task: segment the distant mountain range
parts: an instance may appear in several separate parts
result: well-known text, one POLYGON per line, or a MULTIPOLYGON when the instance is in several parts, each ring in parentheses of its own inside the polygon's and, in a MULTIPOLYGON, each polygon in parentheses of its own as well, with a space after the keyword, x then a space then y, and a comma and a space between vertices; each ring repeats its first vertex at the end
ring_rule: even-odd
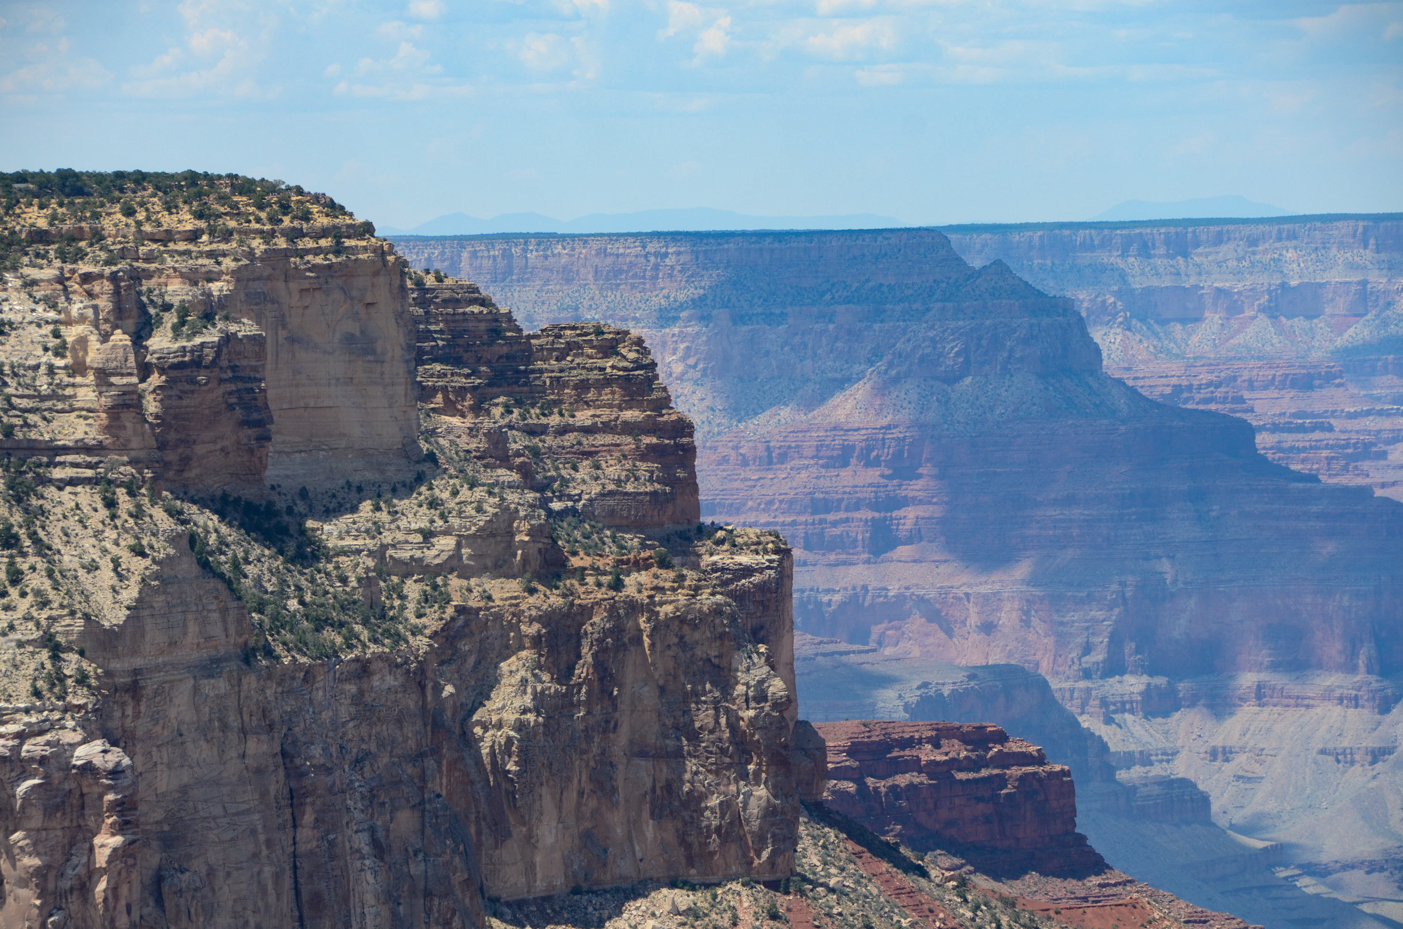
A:
POLYGON ((481 219, 459 212, 443 215, 407 230, 381 226, 377 231, 382 235, 448 236, 511 233, 609 233, 671 231, 698 231, 776 229, 841 229, 892 228, 908 225, 892 217, 873 214, 852 214, 821 216, 758 216, 711 208, 662 209, 610 214, 596 213, 566 221, 535 213, 502 214, 488 219, 481 219))
MULTIPOLYGON (((889 216, 865 213, 821 216, 761 216, 711 208, 659 209, 625 213, 594 213, 567 221, 532 212, 502 214, 484 220, 459 211, 443 215, 409 229, 378 227, 379 234, 391 236, 449 236, 527 233, 551 233, 572 234, 762 230, 829 230, 897 228, 913 225, 889 216)), ((1091 221, 1139 221, 1202 218, 1248 218, 1289 216, 1291 211, 1234 195, 1167 202, 1128 200, 1096 216, 1091 221)))
POLYGON ((1128 200, 1092 218, 1092 221, 1137 221, 1167 219, 1211 218, 1244 218, 1271 217, 1293 215, 1291 211, 1271 205, 1251 201, 1242 196, 1232 195, 1167 202, 1154 202, 1139 200, 1128 200))

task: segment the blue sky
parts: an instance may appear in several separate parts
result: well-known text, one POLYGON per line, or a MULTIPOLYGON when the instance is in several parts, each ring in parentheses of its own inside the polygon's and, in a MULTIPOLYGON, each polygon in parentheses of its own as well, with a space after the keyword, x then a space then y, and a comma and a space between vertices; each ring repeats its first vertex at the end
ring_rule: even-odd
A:
POLYGON ((196 169, 274 177, 328 192, 366 218, 401 228, 457 210, 480 216, 531 210, 566 219, 586 213, 703 206, 769 216, 876 212, 914 223, 1084 219, 1126 199, 1171 200, 1233 194, 1303 212, 1403 210, 1403 2, 1367 4, 1126 0, 445 0, 259 2, 255 0, 0 2, 0 167, 196 169))

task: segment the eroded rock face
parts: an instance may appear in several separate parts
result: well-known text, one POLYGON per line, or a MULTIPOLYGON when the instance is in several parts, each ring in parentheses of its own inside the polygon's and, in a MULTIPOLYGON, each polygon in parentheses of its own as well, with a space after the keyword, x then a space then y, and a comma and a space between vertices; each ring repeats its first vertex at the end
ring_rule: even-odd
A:
POLYGON ((422 655, 384 654, 329 663, 247 666, 243 659, 252 630, 241 606, 218 581, 203 576, 187 550, 163 564, 159 581, 118 629, 93 628, 85 635, 88 655, 112 674, 112 697, 75 729, 12 726, 0 750, 11 795, 2 811, 13 854, 3 867, 13 925, 33 925, 96 899, 103 906, 79 926, 480 925, 480 893, 503 900, 654 878, 781 877, 791 871, 799 803, 789 752, 791 693, 771 667, 767 648, 745 649, 732 633, 736 606, 723 596, 647 598, 602 594, 577 600, 459 608, 422 655), (134 755, 93 741, 99 732, 134 755), (104 899, 133 904, 130 916, 104 899))
POLYGON ((926 723, 855 721, 816 724, 816 729, 828 745, 828 782, 825 803, 874 831, 919 851, 938 849, 965 854, 982 869, 997 873, 1019 873, 1031 870, 1054 875, 1083 876, 1105 868, 1105 863, 1076 830, 1075 790, 1068 767, 1047 764, 1043 750, 988 724, 926 723))
POLYGON ((29 455, 38 448, 75 466, 94 468, 113 455, 158 474, 171 487, 258 495, 269 484, 322 488, 351 479, 401 479, 419 456, 411 332, 401 268, 383 244, 364 236, 360 242, 328 242, 258 250, 256 259, 223 261, 230 249, 192 248, 158 257, 154 249, 132 249, 148 259, 111 271, 58 268, 24 277, 32 292, 61 308, 52 320, 71 348, 71 359, 56 368, 52 385, 28 398, 28 407, 49 417, 33 438, 4 440, 0 445, 29 455))
MULTIPOLYGON (((403 263, 361 225, 286 235, 288 246, 223 241, 203 229, 142 230, 118 217, 115 202, 106 217, 123 269, 31 269, 30 286, 5 289, 0 351, 24 408, 10 409, 0 504, 7 569, 0 591, 7 665, 0 708, 0 927, 481 927, 484 897, 505 900, 646 880, 776 879, 792 873, 801 795, 822 775, 810 729, 795 747, 791 551, 775 533, 699 526, 691 424, 674 409, 641 339, 611 326, 557 326, 531 336, 467 283, 417 288, 413 315, 403 263)), ((232 215, 285 196, 285 215, 329 207, 315 195, 240 179, 193 179, 182 190, 232 215)), ((139 188, 146 211, 187 209, 139 188)))
POLYGON ((443 420, 430 427, 512 467, 532 490, 543 491, 549 506, 572 508, 586 518, 625 528, 692 526, 699 516, 692 423, 675 409, 643 339, 624 330, 593 324, 552 325, 526 335, 509 313, 498 308, 472 284, 426 282, 411 289, 416 327, 420 403, 443 420))

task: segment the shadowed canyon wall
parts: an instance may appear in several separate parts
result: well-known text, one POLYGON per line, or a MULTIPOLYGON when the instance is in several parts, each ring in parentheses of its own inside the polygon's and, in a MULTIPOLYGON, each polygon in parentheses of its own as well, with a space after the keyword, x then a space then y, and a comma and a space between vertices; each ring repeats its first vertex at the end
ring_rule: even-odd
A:
POLYGON ((1157 223, 958 227, 947 230, 958 253, 977 265, 1001 258, 1039 288, 1073 298, 1105 354, 1107 371, 1166 403, 1217 410, 1246 418, 1256 426, 1259 448, 1271 459, 1339 483, 1366 485, 1395 498, 1403 498, 1403 409, 1403 216, 1363 216, 1157 223))

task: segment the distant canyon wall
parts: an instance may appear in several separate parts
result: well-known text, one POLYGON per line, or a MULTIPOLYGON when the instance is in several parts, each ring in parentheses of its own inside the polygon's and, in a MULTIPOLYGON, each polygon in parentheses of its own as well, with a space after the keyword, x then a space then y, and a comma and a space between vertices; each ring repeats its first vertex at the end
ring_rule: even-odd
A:
POLYGON ((1403 215, 1257 221, 962 227, 947 230, 957 252, 976 265, 1002 259, 1039 288, 1073 298, 1105 353, 1108 372, 1163 402, 1221 411, 1249 419, 1257 429, 1259 447, 1271 459, 1336 482, 1368 486, 1403 500, 1403 215))
POLYGON ((1363 488, 1326 485, 1273 464, 1255 451, 1252 427, 1241 419, 1156 404, 1101 371, 1100 350, 1071 302, 1038 292, 997 261, 976 271, 933 229, 880 232, 766 233, 407 240, 400 245, 412 261, 474 279, 531 324, 570 315, 628 324, 646 337, 680 406, 697 420, 704 515, 781 529, 796 546, 796 620, 807 631, 964 663, 1017 662, 1059 681, 1147 674, 1184 677, 1218 673, 1322 670, 1350 674, 1391 674, 1402 670, 1403 509, 1363 488))

